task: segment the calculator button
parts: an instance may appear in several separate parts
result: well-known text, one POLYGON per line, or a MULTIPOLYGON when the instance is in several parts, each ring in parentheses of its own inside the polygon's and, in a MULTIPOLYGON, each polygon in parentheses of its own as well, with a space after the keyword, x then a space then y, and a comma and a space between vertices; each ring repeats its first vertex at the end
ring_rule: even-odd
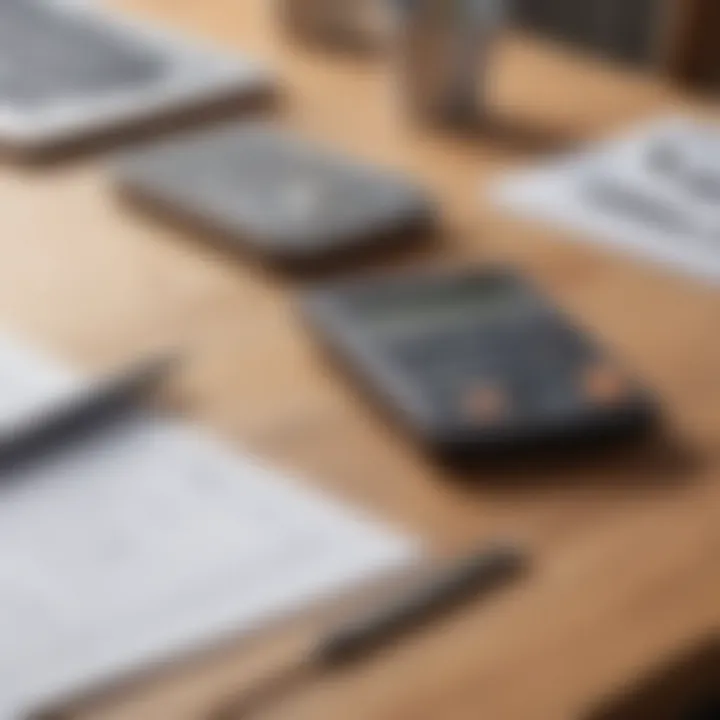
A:
POLYGON ((542 416, 546 416, 554 418, 577 414, 585 403, 581 392, 579 392, 575 383, 562 381, 550 384, 541 391, 536 392, 533 398, 531 410, 542 416))
POLYGON ((462 399, 462 406, 464 415, 475 421, 492 422, 500 420, 507 416, 510 409, 510 400, 500 387, 489 385, 480 385, 467 391, 462 399))
POLYGON ((614 404, 622 400, 627 396, 629 388, 626 376, 611 365, 605 364, 591 366, 584 374, 583 384, 586 396, 596 402, 604 404, 614 404))
POLYGON ((534 351, 546 357, 560 359, 568 362, 585 360, 592 355, 592 348, 585 338, 571 328, 567 328, 550 322, 541 322, 532 327, 523 328, 522 341, 528 348, 532 347, 534 351))

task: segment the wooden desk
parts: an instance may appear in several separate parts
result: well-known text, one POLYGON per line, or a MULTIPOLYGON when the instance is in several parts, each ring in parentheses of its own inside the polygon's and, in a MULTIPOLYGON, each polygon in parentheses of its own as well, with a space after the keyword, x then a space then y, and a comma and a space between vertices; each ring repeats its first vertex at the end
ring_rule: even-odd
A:
MULTIPOLYGON (((440 550, 453 551, 495 532, 523 536, 536 553, 536 569, 525 582, 450 619, 337 683, 310 688, 276 713, 276 717, 357 720, 558 720, 574 718, 590 703, 681 644, 720 623, 720 385, 719 296, 716 290, 532 229, 478 204, 480 186, 503 168, 526 161, 532 152, 526 143, 496 139, 452 139, 416 127, 398 111, 382 59, 333 59, 292 46, 278 35, 266 0, 126 0, 126 6, 268 58, 286 81, 286 101, 278 113, 283 123, 364 157, 407 170, 426 182, 446 208, 448 237, 431 255, 441 260, 513 261, 626 356, 664 397, 673 426, 695 462, 682 465, 620 458, 505 481, 490 473, 464 486, 422 457, 409 443, 383 425, 340 377, 330 371, 294 317, 290 296, 299 283, 256 269, 135 214, 117 202, 100 165, 91 158, 43 170, 4 165, 0 169, 0 313, 6 323, 87 368, 101 368, 163 342, 187 344, 193 354, 178 387, 190 414, 268 457, 303 472, 323 488, 428 538, 440 550)), ((620 76, 598 66, 573 63, 549 50, 509 43, 501 64, 496 101, 507 117, 566 139, 592 138, 634 120, 687 103, 670 89, 647 79, 620 76)), ((107 699, 79 714, 89 720, 195 720, 286 638, 284 633, 274 642, 230 651, 107 699)))

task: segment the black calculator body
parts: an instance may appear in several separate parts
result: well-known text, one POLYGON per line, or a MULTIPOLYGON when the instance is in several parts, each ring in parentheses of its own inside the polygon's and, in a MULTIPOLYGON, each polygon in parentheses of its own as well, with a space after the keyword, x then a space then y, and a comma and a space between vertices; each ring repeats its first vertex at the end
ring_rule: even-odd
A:
POLYGON ((448 458, 498 453, 505 455, 519 449, 577 445, 647 432, 657 415, 656 405, 648 391, 586 334, 580 331, 527 282, 505 269, 418 270, 329 285, 309 292, 303 303, 306 315, 323 340, 349 370, 428 448, 448 458))
POLYGON ((121 156, 115 165, 116 178, 125 194, 149 207, 213 232, 227 246, 248 249, 266 259, 280 264, 310 267, 371 250, 382 250, 396 243, 427 239, 435 225, 434 206, 419 184, 393 171, 374 167, 314 143, 268 123, 242 122, 188 134, 121 156))

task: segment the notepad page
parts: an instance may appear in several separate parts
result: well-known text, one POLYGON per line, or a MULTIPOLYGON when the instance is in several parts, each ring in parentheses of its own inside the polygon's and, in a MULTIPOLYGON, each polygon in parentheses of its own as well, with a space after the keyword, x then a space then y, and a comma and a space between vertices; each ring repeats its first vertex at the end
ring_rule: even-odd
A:
POLYGON ((0 432, 11 426, 20 419, 40 410, 43 406, 50 406, 64 396, 70 395, 82 385, 82 379, 59 365, 55 366, 45 361, 40 354, 0 333, 0 432))
MULTIPOLYGON (((75 695, 155 662, 175 657, 228 636, 238 636, 385 573, 405 568, 419 557, 417 543, 387 530, 358 514, 247 457, 234 452, 196 429, 139 413, 3 478, 0 494, 0 720, 20 720, 29 711, 75 695)), ((67 391, 68 376, 34 357, 25 374, 13 361, 13 344, 0 342, 0 390, 11 373, 30 392, 41 385, 46 392, 67 391)))
POLYGON ((653 168, 649 160, 657 147, 679 143, 698 143, 698 153, 709 140, 714 153, 720 145, 720 127, 698 122, 690 118, 671 116, 653 120, 629 131, 621 136, 545 162, 525 170, 512 171, 490 187, 491 198, 503 208, 531 221, 547 222, 571 233, 572 239, 585 240, 646 259, 716 284, 720 281, 720 203, 698 198, 681 181, 653 168), (626 198, 624 207, 601 201, 590 191, 600 181, 626 198), (663 222, 663 215, 670 213, 674 222, 663 222))

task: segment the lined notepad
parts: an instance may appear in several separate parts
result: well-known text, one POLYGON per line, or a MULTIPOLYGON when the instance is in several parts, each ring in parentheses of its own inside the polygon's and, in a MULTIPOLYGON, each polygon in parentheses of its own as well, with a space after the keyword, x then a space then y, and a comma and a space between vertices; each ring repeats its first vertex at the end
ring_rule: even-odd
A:
MULTIPOLYGON (((155 662, 173 658, 219 639, 243 634, 383 574, 409 567, 420 555, 417 543, 376 525, 357 513, 311 491, 254 460, 233 452, 193 428, 137 413, 2 478, 0 486, 0 720, 20 720, 33 710, 73 696, 155 662)), ((0 341, 0 386, 4 400, 0 420, 8 422, 55 394, 71 392, 82 381, 4 337, 0 341)))
POLYGON ((670 117, 652 121, 630 131, 622 137, 590 146, 579 152, 545 162, 535 167, 510 173, 491 188, 492 198, 504 208, 533 221, 547 222, 569 231, 573 239, 586 240, 663 264, 669 267, 716 283, 720 282, 720 172, 713 168, 713 159, 720 156, 720 126, 682 117, 670 117), (667 154, 707 159, 704 170, 694 182, 689 175, 664 163, 662 158, 667 154), (703 188, 696 187, 701 179, 703 188))

